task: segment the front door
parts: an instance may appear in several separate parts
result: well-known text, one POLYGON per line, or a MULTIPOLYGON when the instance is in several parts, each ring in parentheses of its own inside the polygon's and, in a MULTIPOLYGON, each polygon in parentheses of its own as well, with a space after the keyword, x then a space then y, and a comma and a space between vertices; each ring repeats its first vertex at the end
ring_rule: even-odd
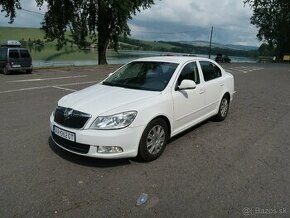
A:
POLYGON ((198 68, 196 62, 192 62, 185 65, 182 69, 177 81, 176 86, 180 85, 181 81, 185 79, 192 80, 197 84, 196 89, 180 90, 173 90, 172 97, 173 95, 174 113, 174 129, 173 134, 176 134, 186 129, 195 124, 200 120, 203 115, 203 109, 205 105, 205 94, 204 85, 200 83, 200 77, 198 68))

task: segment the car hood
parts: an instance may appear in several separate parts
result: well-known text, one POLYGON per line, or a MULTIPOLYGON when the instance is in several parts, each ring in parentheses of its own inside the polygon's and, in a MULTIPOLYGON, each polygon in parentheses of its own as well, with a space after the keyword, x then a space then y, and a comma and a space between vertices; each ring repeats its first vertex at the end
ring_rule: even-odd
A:
MULTIPOLYGON (((122 106, 147 99, 161 94, 158 92, 129 89, 125 88, 108 86, 100 84, 97 84, 82 90, 73 93, 63 97, 58 103, 59 106, 70 108, 96 116, 104 114, 105 116, 110 114, 105 114, 106 112, 122 106)), ((136 110, 136 108, 132 108, 129 110, 136 110)))

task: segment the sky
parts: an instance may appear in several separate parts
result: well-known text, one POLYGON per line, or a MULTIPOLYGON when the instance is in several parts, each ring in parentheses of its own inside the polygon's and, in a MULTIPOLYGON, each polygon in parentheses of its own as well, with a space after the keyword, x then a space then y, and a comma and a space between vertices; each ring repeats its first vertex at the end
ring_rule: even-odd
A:
MULTIPOLYGON (((213 36, 213 41, 218 43, 243 45, 252 46, 259 46, 261 43, 256 39, 257 30, 254 26, 250 24, 250 18, 252 14, 251 9, 243 4, 243 0, 205 0, 201 1, 195 0, 155 0, 155 4, 149 9, 137 13, 129 23, 131 30, 131 37, 144 40, 159 41, 198 41, 196 40, 209 41, 211 28, 214 27, 213 36)), ((44 15, 40 14, 19 10, 16 18, 13 24, 8 24, 9 19, 5 18, 4 13, 0 13, 0 26, 35 27, 39 27, 44 15)), ((22 0, 22 9, 44 13, 46 6, 39 10, 34 0, 22 0)))

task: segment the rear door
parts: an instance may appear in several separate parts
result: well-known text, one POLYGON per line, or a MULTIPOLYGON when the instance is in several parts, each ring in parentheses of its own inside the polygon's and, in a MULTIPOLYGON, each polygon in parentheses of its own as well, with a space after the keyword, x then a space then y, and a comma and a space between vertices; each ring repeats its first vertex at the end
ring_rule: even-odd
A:
POLYGON ((31 57, 27 49, 21 49, 19 50, 20 54, 20 57, 21 67, 30 67, 31 65, 31 61, 32 63, 31 57))
POLYGON ((208 61, 199 61, 200 66, 202 71, 205 83, 205 105, 206 113, 210 113, 214 112, 219 105, 222 95, 221 97, 223 90, 223 84, 224 86, 222 75, 222 70, 216 65, 212 62, 208 61))
POLYGON ((20 56, 19 49, 11 48, 9 48, 8 53, 9 62, 12 68, 20 68, 21 66, 21 61, 20 56))

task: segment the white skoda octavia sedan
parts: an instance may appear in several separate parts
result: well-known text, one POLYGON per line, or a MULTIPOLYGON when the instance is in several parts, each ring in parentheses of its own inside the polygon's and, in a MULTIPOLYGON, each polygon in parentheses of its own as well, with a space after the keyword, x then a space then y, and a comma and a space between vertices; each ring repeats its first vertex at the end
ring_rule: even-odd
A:
POLYGON ((197 124, 211 117, 221 121, 225 119, 229 110, 229 106, 234 94, 234 77, 228 73, 217 63, 208 59, 196 57, 187 57, 169 56, 167 57, 154 57, 135 60, 117 70, 100 83, 68 95, 59 100, 56 110, 50 116, 50 128, 53 141, 60 147, 75 154, 99 158, 124 158, 137 156, 146 161, 153 161, 163 153, 168 139, 197 124))

